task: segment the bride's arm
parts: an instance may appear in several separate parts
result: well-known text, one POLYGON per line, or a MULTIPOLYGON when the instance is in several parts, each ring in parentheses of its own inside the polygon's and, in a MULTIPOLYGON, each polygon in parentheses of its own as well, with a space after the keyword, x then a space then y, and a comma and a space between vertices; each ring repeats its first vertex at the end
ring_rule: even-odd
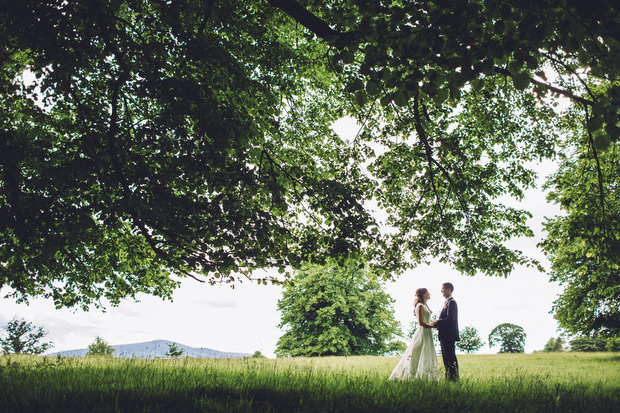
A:
POLYGON ((425 328, 433 328, 435 327, 423 321, 423 307, 421 304, 419 307, 418 305, 416 312, 417 312, 418 320, 419 325, 425 328))

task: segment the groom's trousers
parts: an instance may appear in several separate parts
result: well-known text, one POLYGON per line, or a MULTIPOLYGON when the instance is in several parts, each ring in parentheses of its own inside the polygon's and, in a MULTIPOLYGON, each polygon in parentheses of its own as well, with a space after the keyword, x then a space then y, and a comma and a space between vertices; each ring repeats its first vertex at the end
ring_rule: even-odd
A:
POLYGON ((440 341, 440 343, 443 361, 446 373, 446 378, 451 381, 457 381, 459 378, 459 374, 458 363, 455 352, 455 341, 440 341))

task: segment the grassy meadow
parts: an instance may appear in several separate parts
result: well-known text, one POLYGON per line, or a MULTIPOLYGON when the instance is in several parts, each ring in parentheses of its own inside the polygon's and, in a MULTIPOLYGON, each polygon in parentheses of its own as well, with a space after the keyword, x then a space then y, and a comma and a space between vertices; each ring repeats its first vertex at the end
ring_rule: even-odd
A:
POLYGON ((386 381, 398 357, 341 357, 274 359, 192 359, 158 360, 104 358, 57 358, 0 356, 0 412, 42 412, 51 411, 74 412, 198 411, 217 412, 445 412, 620 412, 620 353, 536 353, 509 355, 459 355, 461 382, 430 383, 421 381, 386 381))

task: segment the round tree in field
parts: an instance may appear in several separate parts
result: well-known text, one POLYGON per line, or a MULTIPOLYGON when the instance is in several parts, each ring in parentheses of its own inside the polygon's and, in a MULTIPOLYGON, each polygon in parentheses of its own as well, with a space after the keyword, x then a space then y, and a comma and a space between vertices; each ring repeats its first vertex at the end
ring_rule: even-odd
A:
POLYGON ((490 348, 491 347, 496 344, 500 344, 500 349, 499 353, 524 353, 524 348, 526 335, 523 328, 517 325, 508 323, 504 323, 494 327, 488 338, 490 348))
POLYGON ((477 329, 474 327, 468 326, 459 332, 460 337, 460 341, 457 342, 456 345, 459 349, 468 353, 476 352, 478 350, 485 344, 481 337, 479 337, 477 329))
POLYGON ((97 336, 94 342, 88 346, 87 356, 112 356, 115 351, 115 349, 111 346, 103 339, 101 337, 97 336))
POLYGON ((43 337, 47 334, 42 327, 35 326, 30 322, 23 319, 13 318, 5 328, 6 333, 0 340, 0 345, 4 354, 40 354, 53 347, 52 342, 42 342, 43 337))
POLYGON ((342 266, 338 266, 334 261, 322 266, 313 266, 295 273, 291 284, 286 287, 281 298, 278 302, 278 308, 282 313, 280 327, 287 330, 277 343, 276 355, 281 356, 377 355, 402 349, 405 345, 397 339, 402 333, 398 322, 394 319, 392 306, 393 300, 383 289, 383 285, 373 277, 371 272, 360 263, 349 260, 342 266))

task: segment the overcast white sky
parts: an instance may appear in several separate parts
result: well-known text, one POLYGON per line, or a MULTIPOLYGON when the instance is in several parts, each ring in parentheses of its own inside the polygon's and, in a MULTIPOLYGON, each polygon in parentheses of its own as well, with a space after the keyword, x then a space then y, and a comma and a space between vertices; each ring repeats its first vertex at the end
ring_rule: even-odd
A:
MULTIPOLYGON (((258 350, 273 358, 277 341, 282 332, 277 328, 280 318, 276 305, 281 293, 281 287, 258 285, 248 282, 237 284, 235 290, 226 285, 210 286, 187 278, 175 293, 173 303, 149 296, 139 296, 140 302, 125 301, 118 308, 109 308, 105 313, 95 309, 87 312, 62 309, 57 311, 50 300, 33 300, 29 306, 16 304, 8 299, 0 298, 0 326, 4 327, 13 316, 22 317, 48 330, 46 338, 56 345, 50 352, 86 348, 99 335, 112 345, 164 339, 195 347, 204 347, 222 351, 250 353, 258 350)), ((443 303, 440 291, 442 282, 450 281, 455 285, 454 296, 459 305, 459 327, 475 326, 484 340, 496 325, 507 322, 522 326, 526 333, 526 353, 542 349, 549 338, 557 335, 557 324, 550 313, 553 301, 561 291, 560 287, 548 282, 548 276, 532 268, 517 267, 507 279, 482 276, 466 277, 447 265, 434 264, 409 271, 397 280, 386 285, 387 290, 395 300, 395 315, 406 331, 412 319, 412 303, 414 291, 421 286, 431 291, 430 309, 438 313, 443 303)), ((513 244, 548 267, 548 263, 535 246, 542 239, 541 224, 544 216, 552 217, 558 213, 557 207, 546 204, 544 194, 539 190, 530 190, 523 204, 535 215, 530 222, 536 232, 535 238, 516 240, 513 244)), ((542 184, 544 176, 552 171, 552 164, 540 165, 542 184)), ((498 348, 485 346, 478 353, 496 353, 498 348)), ((356 133, 356 128, 349 126, 348 133, 356 133)), ((7 290, 1 290, 0 294, 3 298, 7 290)))

